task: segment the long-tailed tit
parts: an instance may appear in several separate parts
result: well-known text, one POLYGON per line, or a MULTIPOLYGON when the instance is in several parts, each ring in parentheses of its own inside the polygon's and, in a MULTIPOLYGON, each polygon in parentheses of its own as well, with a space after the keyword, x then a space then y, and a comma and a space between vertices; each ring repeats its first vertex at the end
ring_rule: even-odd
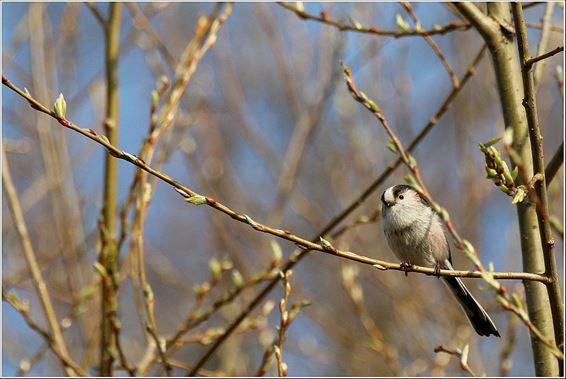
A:
MULTIPOLYGON (((436 270, 444 269, 453 270, 449 245, 440 218, 426 199, 421 196, 414 188, 408 185, 396 185, 385 190, 382 195, 382 220, 383 230, 389 246, 404 265, 415 265, 427 267, 432 267, 436 270)), ((487 313, 471 294, 458 277, 450 277, 444 276, 443 280, 455 296, 478 335, 486 336, 493 335, 501 336, 487 313)))

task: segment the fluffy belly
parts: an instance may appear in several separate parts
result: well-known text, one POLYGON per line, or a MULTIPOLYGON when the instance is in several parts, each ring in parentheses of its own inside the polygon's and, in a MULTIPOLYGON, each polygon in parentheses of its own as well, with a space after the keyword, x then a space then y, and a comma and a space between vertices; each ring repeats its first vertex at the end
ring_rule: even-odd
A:
POLYGON ((436 263, 434 258, 434 253, 426 235, 416 235, 412 233, 406 233, 402 231, 395 231, 386 234, 389 246, 400 261, 426 267, 434 267, 436 263))

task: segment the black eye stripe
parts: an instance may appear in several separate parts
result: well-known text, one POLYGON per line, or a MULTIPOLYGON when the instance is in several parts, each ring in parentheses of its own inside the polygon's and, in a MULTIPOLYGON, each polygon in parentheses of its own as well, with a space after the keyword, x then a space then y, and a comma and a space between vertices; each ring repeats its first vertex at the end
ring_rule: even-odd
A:
POLYGON ((414 188, 408 185, 402 184, 400 185, 398 185, 393 188, 393 193, 394 197, 397 197, 405 192, 410 189, 414 190, 414 188))

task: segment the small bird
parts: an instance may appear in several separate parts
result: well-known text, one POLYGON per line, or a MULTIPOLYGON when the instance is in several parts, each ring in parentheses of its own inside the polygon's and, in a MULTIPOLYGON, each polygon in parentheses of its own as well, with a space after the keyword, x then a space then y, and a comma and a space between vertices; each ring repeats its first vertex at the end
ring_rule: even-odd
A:
MULTIPOLYGON (((408 185, 396 185, 385 190, 381 196, 382 206, 382 226, 389 246, 404 266, 415 265, 434 268, 437 273, 441 269, 453 270, 449 244, 444 231, 442 221, 430 204, 416 189, 408 185)), ((458 277, 450 277, 444 276, 443 280, 455 296, 478 335, 485 336, 494 335, 500 337, 499 332, 487 313, 471 294, 458 277)))

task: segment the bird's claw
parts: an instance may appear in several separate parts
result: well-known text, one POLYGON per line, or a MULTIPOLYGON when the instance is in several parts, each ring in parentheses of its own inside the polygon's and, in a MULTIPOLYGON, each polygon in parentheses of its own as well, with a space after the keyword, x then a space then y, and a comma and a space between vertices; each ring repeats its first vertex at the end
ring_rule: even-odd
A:
POLYGON ((408 262, 402 262, 400 263, 400 267, 405 273, 406 278, 408 276, 408 272, 412 269, 413 266, 412 263, 408 262))
POLYGON ((433 275, 434 275, 438 278, 440 278, 440 272, 441 268, 439 263, 436 263, 434 267, 434 270, 433 275))

